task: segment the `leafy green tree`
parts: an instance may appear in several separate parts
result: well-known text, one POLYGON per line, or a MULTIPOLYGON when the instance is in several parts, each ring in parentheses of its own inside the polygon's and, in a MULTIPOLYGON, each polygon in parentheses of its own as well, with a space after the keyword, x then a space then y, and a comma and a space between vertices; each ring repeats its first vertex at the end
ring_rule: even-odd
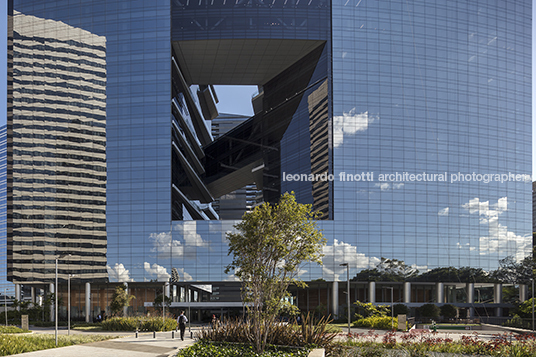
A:
POLYGON ((395 259, 389 259, 382 257, 380 262, 372 269, 365 269, 358 273, 352 280, 357 281, 408 281, 416 277, 419 272, 416 268, 406 265, 404 261, 395 259))
POLYGON ((164 305, 169 312, 169 306, 170 308, 172 302, 172 298, 162 294, 160 294, 156 296, 153 303, 153 307, 158 310, 161 311, 162 311, 162 304, 164 301, 164 305))
POLYGON ((110 306, 113 315, 117 315, 121 316, 123 313, 123 308, 129 306, 131 300, 136 298, 134 295, 128 295, 126 290, 126 286, 121 284, 116 287, 114 292, 112 296, 112 300, 110 306))
POLYGON ((403 315, 408 315, 410 310, 409 309, 406 305, 402 304, 395 304, 393 307, 394 316, 403 315))
MULTIPOLYGON (((522 303, 521 304, 517 310, 517 314, 524 318, 528 318, 532 316, 532 298, 527 300, 522 303)), ((535 303, 536 305, 536 301, 535 299, 535 303)))
POLYGON ((355 318, 357 319, 371 317, 382 317, 390 315, 390 305, 375 305, 372 303, 366 303, 357 301, 353 303, 356 307, 356 313, 355 318))
POLYGON ((423 273, 412 279, 412 281, 441 282, 460 282, 464 283, 473 282, 497 282, 493 275, 480 268, 462 267, 463 268, 447 267, 433 269, 427 272, 423 273))
POLYGON ((418 313, 421 317, 433 319, 438 319, 440 315, 440 310, 438 306, 434 304, 425 304, 416 309, 418 313))
POLYGON ((457 308, 453 305, 449 304, 445 304, 440 307, 440 315, 447 319, 454 318, 457 316, 457 308))
POLYGON ((312 211, 312 206, 297 203, 294 194, 285 193, 281 198, 278 204, 265 203, 257 207, 251 212, 244 215, 242 221, 235 225, 236 233, 228 233, 227 238, 229 242, 229 255, 233 256, 232 263, 226 267, 225 273, 233 271, 236 277, 242 281, 242 298, 246 306, 252 326, 253 338, 257 353, 264 351, 267 341, 268 334, 281 308, 281 302, 286 295, 289 284, 305 288, 305 284, 297 279, 300 267, 307 262, 321 263, 322 249, 326 242, 322 234, 317 228, 316 220, 320 214, 312 211))
POLYGON ((535 267, 534 261, 532 256, 528 256, 519 262, 512 256, 509 256, 499 261, 499 267, 493 274, 496 279, 504 283, 517 284, 525 284, 529 283, 533 275, 533 270, 535 267))

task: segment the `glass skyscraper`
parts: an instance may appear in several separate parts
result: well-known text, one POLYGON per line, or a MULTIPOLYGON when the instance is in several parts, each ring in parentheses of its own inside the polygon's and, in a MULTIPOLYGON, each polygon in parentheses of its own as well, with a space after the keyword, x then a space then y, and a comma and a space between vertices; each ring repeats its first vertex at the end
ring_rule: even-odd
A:
POLYGON ((531 251, 531 140, 531 1, 495 0, 411 1, 343 0, 241 1, 123 0, 57 1, 9 0, 9 73, 7 147, 8 275, 13 282, 25 284, 51 282, 55 255, 70 254, 60 265, 60 277, 74 271, 86 281, 169 281, 172 271, 182 281, 214 282, 235 279, 222 272, 229 261, 225 236, 237 221, 221 219, 212 205, 215 200, 254 183, 258 201, 275 202, 283 192, 294 191, 298 199, 324 214, 319 225, 328 239, 323 266, 304 266, 301 279, 336 281, 346 268, 338 264, 349 262, 352 275, 379 262, 381 257, 398 259, 421 270, 444 266, 494 269, 504 256, 526 257, 531 251), (215 85, 259 85, 259 94, 253 98, 254 116, 214 139, 210 122, 217 117, 215 85))

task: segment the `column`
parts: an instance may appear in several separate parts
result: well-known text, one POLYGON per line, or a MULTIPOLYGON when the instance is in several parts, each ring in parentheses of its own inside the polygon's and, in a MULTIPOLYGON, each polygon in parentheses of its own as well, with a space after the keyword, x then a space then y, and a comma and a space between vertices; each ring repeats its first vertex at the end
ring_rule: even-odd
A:
POLYGON ((405 282, 404 285, 403 291, 404 297, 403 302, 406 303, 411 303, 411 283, 409 282, 405 282))
POLYGON ((526 284, 520 284, 519 287, 519 301, 522 302, 526 301, 528 296, 528 288, 526 284))
POLYGON ((339 308, 338 299, 338 281, 334 281, 332 284, 332 297, 331 301, 332 305, 331 307, 332 313, 333 318, 336 319, 338 318, 338 306, 339 308))
POLYGON ((89 282, 88 281, 85 285, 85 308, 86 322, 91 322, 91 286, 89 282))
POLYGON ((369 293, 369 303, 375 303, 376 301, 376 284, 374 281, 370 281, 368 285, 369 293))
MULTIPOLYGON (((15 284, 15 299, 21 302, 21 285, 19 284, 15 284)), ((20 311, 20 306, 16 307, 17 311, 20 311)))
MULTIPOLYGON (((128 314, 128 306, 125 306, 123 309, 123 316, 125 316, 125 318, 128 314)), ((126 289, 125 289, 127 296, 129 295, 129 291, 128 284, 127 282, 122 283, 124 284, 126 289)))
POLYGON ((170 296, 170 284, 166 284, 165 287, 165 296, 169 298, 170 296))
POLYGON ((30 289, 31 293, 31 300, 32 304, 34 304, 35 306, 36 302, 35 288, 33 285, 30 289))
MULTIPOLYGON (((55 316, 54 312, 55 304, 54 302, 51 302, 50 307, 50 322, 53 322, 54 320, 54 316, 55 316)), ((54 288, 54 284, 52 283, 50 283, 49 286, 49 294, 53 294, 55 292, 54 288)))
MULTIPOLYGON (((470 304, 474 303, 474 283, 466 283, 467 298, 466 303, 470 304)), ((473 318, 474 316, 474 307, 472 306, 467 309, 467 318, 473 318)))
MULTIPOLYGON (((495 284, 494 285, 494 303, 497 304, 502 304, 502 285, 501 283, 497 283, 495 284)), ((495 311, 497 317, 501 317, 502 315, 502 307, 497 307, 496 306, 495 311)))
POLYGON ((439 303, 445 303, 444 294, 444 284, 440 282, 436 283, 436 302, 439 303))

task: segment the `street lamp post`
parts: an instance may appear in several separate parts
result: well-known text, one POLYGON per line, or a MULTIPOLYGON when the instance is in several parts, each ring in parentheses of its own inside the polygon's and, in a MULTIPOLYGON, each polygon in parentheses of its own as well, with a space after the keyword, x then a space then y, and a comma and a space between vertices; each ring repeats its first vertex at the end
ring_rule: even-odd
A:
POLYGON ((58 344, 58 260, 63 258, 67 256, 71 256, 71 254, 61 254, 63 255, 56 256, 55 259, 55 284, 54 288, 55 292, 55 345, 57 348, 58 344))
POLYGON ((532 282, 532 333, 534 333, 534 278, 530 279, 532 282))
POLYGON ((394 287, 386 287, 386 289, 390 289, 391 291, 391 318, 392 316, 391 322, 392 330, 394 330, 394 325, 393 327, 394 322, 394 318, 393 301, 393 291, 394 287))
POLYGON ((7 289, 4 289, 5 293, 4 296, 5 308, 5 312, 6 328, 8 324, 7 311, 7 289))
POLYGON ((167 286, 170 284, 166 282, 164 285, 162 297, 162 301, 163 315, 163 326, 162 331, 165 331, 165 298, 165 294, 166 286, 167 286))
POLYGON ((76 275, 73 274, 69 274, 68 277, 68 335, 70 335, 70 328, 71 310, 71 302, 70 283, 70 279, 76 275))
POLYGON ((348 334, 350 334, 351 321, 350 318, 350 281, 349 268, 349 264, 347 263, 343 263, 339 265, 341 266, 345 266, 347 270, 347 312, 348 330, 348 334))

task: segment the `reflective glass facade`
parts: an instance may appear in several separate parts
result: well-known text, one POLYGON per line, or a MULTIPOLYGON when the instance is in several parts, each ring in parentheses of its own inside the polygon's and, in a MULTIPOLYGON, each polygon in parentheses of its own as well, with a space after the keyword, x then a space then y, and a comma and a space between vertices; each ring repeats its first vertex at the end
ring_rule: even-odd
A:
MULTIPOLYGON (((221 219, 211 206, 216 199, 255 182, 260 200, 274 202, 282 192, 294 191, 300 202, 309 203, 325 214, 319 225, 328 239, 323 266, 306 266, 302 279, 336 281, 345 269, 338 264, 349 261, 352 272, 375 265, 382 257, 400 259, 423 270, 441 266, 496 268, 499 259, 512 255, 521 258, 531 253, 531 181, 515 176, 531 174, 531 1, 496 0, 416 1, 335 0, 248 2, 158 0, 154 1, 51 1, 11 0, 13 82, 11 124, 23 131, 37 126, 38 108, 28 124, 16 115, 21 102, 40 100, 50 113, 46 127, 60 115, 61 104, 75 89, 40 96, 15 87, 23 79, 22 68, 38 73, 40 64, 25 59, 44 55, 59 41, 66 41, 52 71, 47 80, 72 86, 72 80, 60 73, 64 62, 70 63, 68 71, 77 71, 100 57, 102 78, 95 90, 102 94, 100 108, 92 108, 86 99, 78 104, 86 117, 105 117, 105 189, 106 271, 111 281, 168 280, 174 268, 180 280, 207 281, 233 280, 222 272, 229 261, 225 236, 236 221, 221 219), (216 118, 210 86, 220 84, 259 85, 255 115, 215 140, 210 133, 210 120, 216 118), (16 19, 46 24, 51 33, 29 50, 20 40, 24 32, 16 19), (303 180, 309 175, 330 175, 327 180, 303 180), (66 31, 79 39, 64 40, 66 31), (83 58, 81 47, 93 57, 83 58)), ((20 147, 13 138, 13 156, 20 147)), ((50 254, 58 252, 51 244, 50 254)))
POLYGON ((7 174, 7 149, 6 145, 7 141, 7 126, 2 126, 0 129, 0 295, 6 293, 9 295, 14 295, 14 285, 7 280, 7 198, 6 194, 7 174))
MULTIPOLYGON (((333 74, 334 174, 372 172, 377 176, 374 182, 338 182, 334 187, 335 219, 344 222, 336 226, 332 236, 357 249, 370 259, 394 257, 424 269, 439 266, 470 266, 492 269, 503 256, 511 255, 520 258, 531 253, 530 225, 530 180, 491 182, 474 174, 531 174, 531 1, 388 1, 333 1, 333 74), (401 180, 379 182, 379 174, 397 174, 447 173, 446 183, 427 175, 429 182, 401 180)), ((354 260, 345 254, 340 260, 354 260)))

